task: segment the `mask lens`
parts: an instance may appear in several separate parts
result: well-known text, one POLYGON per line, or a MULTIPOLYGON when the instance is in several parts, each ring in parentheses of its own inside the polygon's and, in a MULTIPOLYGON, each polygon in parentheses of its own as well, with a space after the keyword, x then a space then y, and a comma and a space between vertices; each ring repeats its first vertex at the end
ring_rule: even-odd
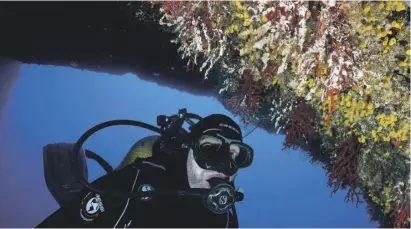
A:
POLYGON ((205 135, 201 137, 200 138, 198 141, 199 150, 201 151, 204 156, 204 157, 209 158, 214 157, 220 148, 222 146, 223 142, 222 140, 216 137, 211 136, 207 135, 205 135))
POLYGON ((252 163, 253 157, 253 150, 248 146, 244 144, 240 143, 231 143, 230 146, 230 153, 232 160, 237 168, 242 168, 247 167, 252 163))

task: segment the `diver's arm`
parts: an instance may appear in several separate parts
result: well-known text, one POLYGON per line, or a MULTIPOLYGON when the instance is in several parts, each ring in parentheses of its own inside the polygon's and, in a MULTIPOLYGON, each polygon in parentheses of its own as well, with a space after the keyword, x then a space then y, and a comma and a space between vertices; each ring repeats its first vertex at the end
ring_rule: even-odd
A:
MULTIPOLYGON (((37 226, 37 228, 76 227, 113 227, 121 213, 128 198, 124 197, 104 196, 93 193, 85 189, 70 202, 53 213, 37 226)), ((92 183, 93 186, 109 191, 129 191, 136 177, 137 167, 130 165, 121 170, 115 171, 102 177, 101 177, 92 183)))

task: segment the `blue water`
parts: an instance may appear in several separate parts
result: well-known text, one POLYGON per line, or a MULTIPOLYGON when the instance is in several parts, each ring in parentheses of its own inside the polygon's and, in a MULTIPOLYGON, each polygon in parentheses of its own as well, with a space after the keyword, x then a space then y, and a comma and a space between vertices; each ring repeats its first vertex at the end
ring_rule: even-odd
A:
MULTIPOLYGON (((75 142, 84 131, 101 122, 114 119, 134 119, 155 125, 157 114, 172 114, 181 108, 186 108, 191 112, 204 116, 214 113, 230 114, 215 98, 195 96, 141 80, 131 74, 118 76, 78 70, 66 67, 22 65, 21 73, 14 85, 0 120, 0 187, 2 187, 0 221, 0 227, 33 227, 58 208, 56 203, 48 191, 43 178, 42 157, 42 147, 48 143, 63 142, 75 142)), ((369 221, 364 204, 356 208, 354 204, 344 202, 345 192, 339 192, 330 198, 330 189, 326 186, 327 178, 319 165, 312 165, 304 153, 297 151, 281 151, 283 136, 269 134, 257 128, 245 141, 255 149, 255 160, 252 166, 240 172, 236 183, 245 190, 245 200, 237 205, 241 227, 376 227, 377 225, 369 221)), ((136 141, 152 132, 138 128, 121 126, 106 129, 94 135, 86 142, 85 147, 97 152, 114 166, 118 164, 126 152, 136 141)), ((95 162, 89 162, 90 175, 93 180, 105 173, 95 162)))

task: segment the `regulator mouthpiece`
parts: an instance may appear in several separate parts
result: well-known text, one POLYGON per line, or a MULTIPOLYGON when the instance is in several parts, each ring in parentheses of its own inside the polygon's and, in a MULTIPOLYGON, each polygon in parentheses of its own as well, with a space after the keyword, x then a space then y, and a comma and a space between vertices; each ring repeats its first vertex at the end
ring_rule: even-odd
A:
POLYGON ((222 214, 227 212, 234 204, 236 200, 235 192, 234 187, 228 184, 226 180, 219 178, 213 178, 208 180, 209 184, 210 184, 211 188, 207 196, 203 199, 203 203, 207 209, 217 214, 222 214))

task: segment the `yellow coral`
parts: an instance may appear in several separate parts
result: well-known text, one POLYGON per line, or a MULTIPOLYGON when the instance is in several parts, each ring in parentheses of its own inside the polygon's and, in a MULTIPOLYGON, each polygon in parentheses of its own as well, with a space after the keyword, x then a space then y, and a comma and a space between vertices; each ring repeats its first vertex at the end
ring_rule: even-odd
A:
POLYGON ((387 45, 389 40, 388 37, 385 37, 383 41, 383 45, 386 46, 387 45))
POLYGON ((246 27, 250 25, 252 23, 248 20, 246 20, 243 22, 243 26, 246 27))
POLYGON ((391 26, 395 28, 400 29, 402 28, 403 24, 395 21, 394 20, 391 24, 391 26))
POLYGON ((374 141, 377 142, 378 141, 378 137, 376 132, 377 131, 373 130, 371 131, 371 135, 374 141))
POLYGON ((241 2, 239 0, 235 0, 235 4, 238 10, 242 10, 243 8, 241 2))
POLYGON ((236 17, 242 19, 244 18, 244 15, 241 13, 237 13, 233 15, 236 17))
POLYGON ((358 138, 358 142, 363 143, 365 143, 366 139, 365 136, 362 135, 358 138))
POLYGON ((331 131, 330 130, 329 128, 327 131, 326 130, 324 134, 328 136, 333 136, 331 131))
POLYGON ((395 38, 391 38, 389 42, 390 47, 391 46, 395 44, 396 44, 396 39, 395 38))
POLYGON ((364 30, 365 31, 370 31, 374 28, 373 27, 372 25, 369 25, 365 27, 364 30))
POLYGON ((370 11, 371 7, 368 5, 363 9, 363 13, 366 14, 370 11))
POLYGON ((315 86, 315 81, 312 79, 311 79, 307 81, 307 85, 310 89, 311 88, 315 86))
POLYGON ((388 33, 385 31, 381 31, 377 33, 377 37, 381 38, 387 36, 388 33))
POLYGON ((384 158, 388 158, 390 155, 389 151, 388 153, 387 151, 383 156, 384 158))
POLYGON ((385 8, 388 12, 389 11, 392 9, 393 5, 394 4, 390 1, 387 1, 386 4, 385 8))
POLYGON ((357 105, 357 101, 354 97, 352 100, 352 106, 355 108, 357 105))
POLYGON ((394 10, 399 11, 407 10, 406 9, 406 7, 404 3, 400 2, 399 1, 396 5, 396 9, 394 10))

